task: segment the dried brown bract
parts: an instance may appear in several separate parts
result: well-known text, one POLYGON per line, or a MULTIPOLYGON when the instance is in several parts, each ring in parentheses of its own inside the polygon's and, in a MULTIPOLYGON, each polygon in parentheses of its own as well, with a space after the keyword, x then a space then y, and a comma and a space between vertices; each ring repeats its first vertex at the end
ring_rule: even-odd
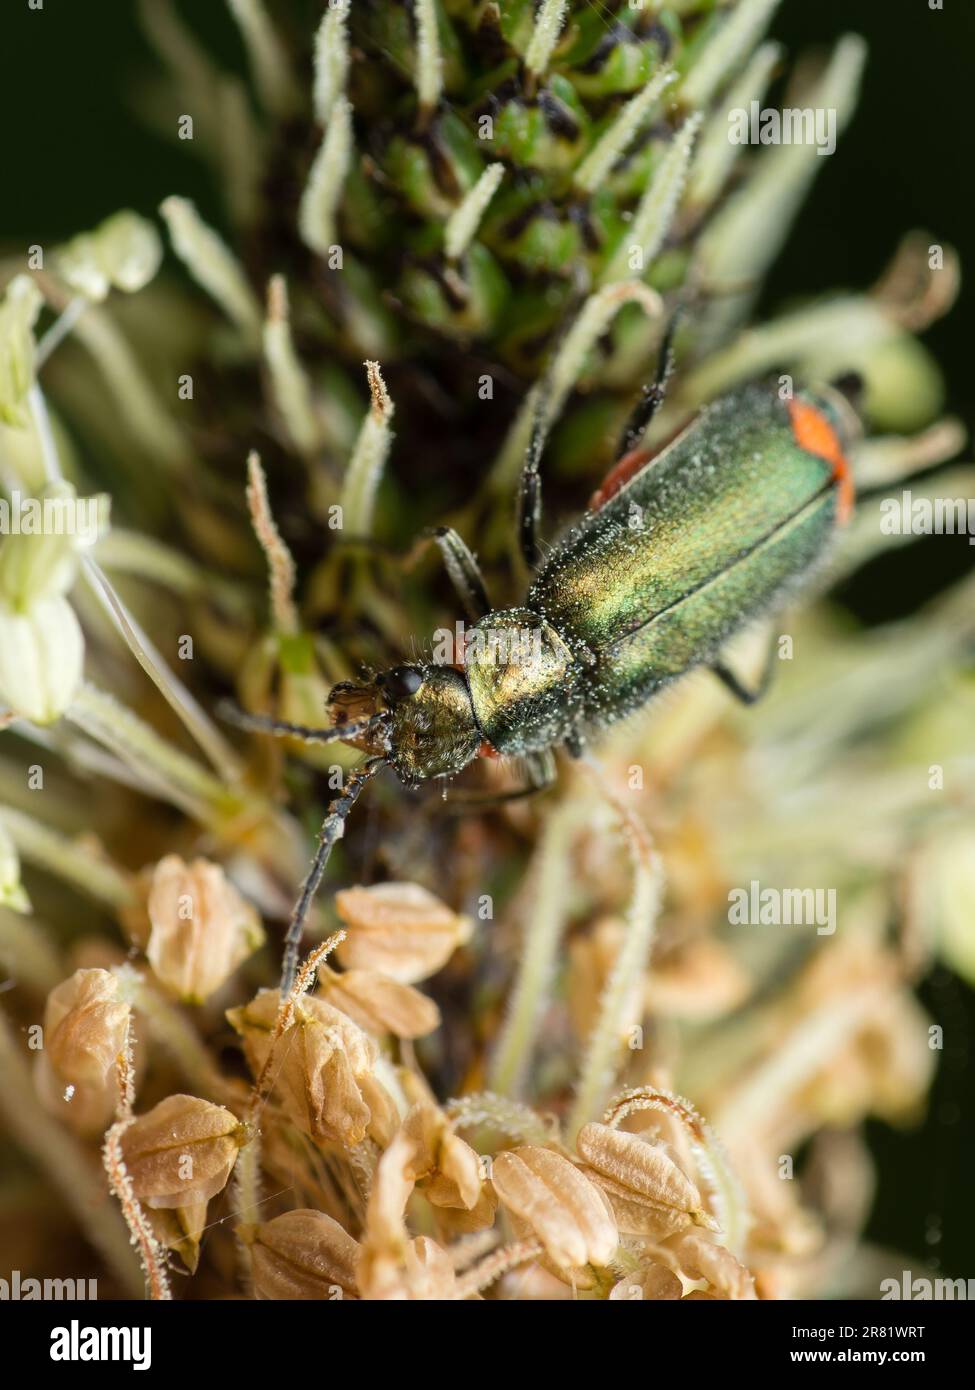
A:
MULTIPOLYGON (((307 996, 296 1003, 292 1021, 277 1041, 274 1059, 274 1087, 292 1121, 312 1139, 354 1147, 368 1134, 381 1143, 387 1142, 399 1121, 394 1103, 374 1072, 378 1051, 375 1043, 346 1015, 322 999, 307 996)), ((271 1052, 273 1033, 279 1017, 279 992, 263 989, 251 1003, 228 1011, 228 1018, 243 1040, 245 1053, 255 1078, 261 1076, 271 1052)))
POLYGON ((406 1208, 415 1186, 411 1166, 417 1147, 405 1134, 399 1133, 392 1141, 379 1161, 367 1209, 366 1228, 358 1270, 359 1287, 363 1298, 382 1300, 410 1300, 449 1299, 455 1296, 457 1281, 452 1261, 444 1249, 428 1237, 411 1238, 405 1220, 406 1208))
POLYGON ((478 1153, 453 1131, 441 1110, 431 1104, 421 1103, 412 1108, 403 1123, 403 1133, 415 1146, 409 1169, 428 1201, 451 1218, 446 1224, 453 1234, 478 1230, 492 1223, 496 1205, 493 1189, 484 1180, 484 1166, 478 1153))
POLYGON ((121 1152, 135 1197, 149 1207, 174 1209, 209 1200, 226 1185, 244 1138, 243 1127, 229 1110, 193 1096, 176 1094, 168 1097, 144 1114, 135 1118, 121 1134, 121 1152))
POLYGON ((198 1267, 201 1241, 206 1225, 208 1200, 203 1199, 173 1208, 149 1208, 147 1215, 154 1234, 159 1243, 179 1256, 187 1271, 192 1274, 198 1267))
POLYGON ((147 876, 145 909, 148 933, 140 910, 131 910, 126 918, 137 942, 144 936, 146 952, 156 977, 184 1001, 197 1003, 206 1001, 263 942, 264 936, 257 911, 241 896, 219 865, 200 858, 187 865, 179 856, 170 855, 160 860, 147 876))
POLYGON ((377 1036, 388 1034, 404 1039, 415 1039, 434 1032, 440 1023, 440 1011, 435 1003, 413 987, 371 970, 347 970, 341 973, 323 969, 319 974, 319 995, 354 1020, 360 1027, 377 1036))
POLYGON ((747 1268, 727 1249, 701 1233, 689 1232, 672 1239, 668 1245, 682 1272, 689 1280, 704 1281, 708 1288, 697 1291, 711 1297, 730 1300, 753 1300, 757 1297, 753 1277, 747 1268))
POLYGON ((590 1175, 607 1195, 621 1231, 660 1239, 693 1224, 714 1228, 716 1223, 704 1209, 699 1190, 661 1145, 650 1142, 641 1136, 614 1129, 604 1124, 590 1123, 582 1128, 576 1140, 576 1149, 589 1165, 590 1175))
POLYGON ((612 1260, 618 1245, 618 1232, 610 1207, 598 1188, 574 1164, 554 1151, 536 1146, 525 1146, 498 1154, 491 1165, 492 1181, 499 1198, 523 1229, 535 1235, 554 1264, 562 1269, 578 1269, 586 1265, 605 1266, 612 1260))
POLYGON ((274 1300, 291 1299, 337 1300, 357 1297, 356 1269, 361 1247, 334 1219, 316 1210, 303 1209, 289 1212, 254 1227, 246 1228, 244 1234, 251 1256, 254 1291, 258 1298, 274 1300))
POLYGON ((94 1134, 103 1132, 114 1110, 117 1096, 115 1073, 116 1059, 124 1046, 132 1010, 121 996, 117 976, 103 969, 80 969, 50 992, 46 1003, 43 1028, 44 1046, 37 1063, 37 1085, 47 1107, 80 1133, 94 1134))
POLYGON ((374 970, 402 983, 415 983, 437 972, 469 934, 470 925, 467 919, 455 913, 425 888, 410 883, 384 883, 372 887, 347 889, 336 894, 335 902, 340 917, 351 930, 336 954, 344 967, 374 970))

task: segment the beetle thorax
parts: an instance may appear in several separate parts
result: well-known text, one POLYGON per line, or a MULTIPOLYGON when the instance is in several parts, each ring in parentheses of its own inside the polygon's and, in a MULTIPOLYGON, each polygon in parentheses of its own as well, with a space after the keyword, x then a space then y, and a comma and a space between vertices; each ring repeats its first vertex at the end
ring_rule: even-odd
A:
POLYGON ((578 702, 575 695, 580 670, 572 651, 556 630, 537 614, 525 609, 511 609, 487 614, 467 634, 463 663, 474 713, 484 737, 501 754, 520 754, 547 748, 562 742, 574 725, 578 702))

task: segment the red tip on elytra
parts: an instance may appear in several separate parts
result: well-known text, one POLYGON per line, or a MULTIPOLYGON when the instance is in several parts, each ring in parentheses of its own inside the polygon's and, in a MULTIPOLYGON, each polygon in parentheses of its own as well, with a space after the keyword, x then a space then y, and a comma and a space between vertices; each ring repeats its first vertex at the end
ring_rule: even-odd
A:
POLYGON ((630 451, 617 461, 607 474, 598 488, 591 496, 588 506, 590 511, 597 511, 625 486, 628 481, 653 457, 655 450, 638 448, 630 451))
POLYGON ((825 415, 809 402, 793 398, 788 403, 792 429, 795 440, 803 450, 822 459, 831 465, 833 478, 838 484, 837 518, 840 524, 845 524, 851 515, 854 501, 854 484, 851 466, 845 455, 835 430, 825 415))

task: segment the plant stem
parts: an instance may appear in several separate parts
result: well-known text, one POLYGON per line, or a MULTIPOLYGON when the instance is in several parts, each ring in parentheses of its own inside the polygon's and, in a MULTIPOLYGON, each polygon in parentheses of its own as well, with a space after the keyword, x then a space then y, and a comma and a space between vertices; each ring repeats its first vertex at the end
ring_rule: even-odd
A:
POLYGON ((40 446, 45 475, 49 481, 60 481, 63 476, 56 444, 53 435, 49 413, 43 393, 36 383, 28 392, 28 402, 40 446))
POLYGON ((158 785, 160 794, 207 824, 237 808, 238 797, 198 763, 170 745, 153 729, 112 696, 85 682, 68 712, 71 721, 138 771, 145 772, 158 785))
POLYGON ((150 1035, 170 1054, 194 1089, 194 1093, 211 1097, 222 1103, 230 1099, 230 1089, 189 1019, 179 1008, 149 984, 139 971, 127 964, 115 968, 114 972, 120 983, 120 996, 134 1007, 146 1021, 150 1035))
POLYGON ((85 556, 83 563, 83 573, 96 597, 109 614, 135 657, 224 780, 234 782, 240 778, 240 765, 232 749, 189 691, 168 667, 148 636, 128 609, 101 568, 91 556, 85 556))
POLYGON ((490 1070, 490 1088, 504 1097, 520 1093, 536 1039, 540 1020, 549 1001, 559 947, 566 923, 571 876, 567 870, 572 832, 580 815, 579 805, 567 799, 552 815, 546 825, 536 858, 534 891, 527 911, 519 967, 503 1029, 490 1070))
POLYGON ((58 953, 52 943, 49 932, 33 916, 25 917, 6 908, 0 908, 0 966, 11 975, 18 986, 23 985, 41 995, 47 994, 63 977, 64 973, 58 953))
POLYGON ((124 906, 132 899, 129 877, 120 869, 27 814, 9 807, 0 808, 0 819, 23 858, 79 888, 90 896, 107 904, 114 909, 124 906))
MULTIPOLYGON (((635 982, 643 977, 650 956, 663 888, 663 870, 662 863, 641 820, 600 786, 603 795, 611 802, 620 817, 633 864, 634 880, 626 932, 599 1002, 597 1020, 587 1044, 574 1103, 567 1126, 567 1136, 571 1142, 581 1126, 591 1119, 603 1102, 613 1080, 623 1035, 632 1021, 627 1014, 635 982)), ((589 765, 594 781, 600 785, 594 766, 589 765)))
POLYGON ((39 341, 35 353, 35 368, 39 370, 57 347, 74 328, 89 302, 84 296, 78 295, 71 299, 58 317, 39 341))

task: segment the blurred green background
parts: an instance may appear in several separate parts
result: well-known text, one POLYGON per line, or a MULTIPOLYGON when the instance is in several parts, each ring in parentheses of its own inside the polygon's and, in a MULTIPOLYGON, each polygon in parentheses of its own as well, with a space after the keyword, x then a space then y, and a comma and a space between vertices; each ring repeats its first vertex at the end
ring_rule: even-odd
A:
MULTIPOLYGON (((928 0, 784 0, 771 32, 792 52, 826 45, 850 29, 868 38, 870 58, 857 115, 824 168, 766 288, 764 310, 815 291, 872 284, 906 230, 918 227, 959 248, 964 273, 974 263, 971 176, 975 161, 975 126, 971 114, 971 62, 975 47, 975 4, 970 0, 945 0, 944 11, 929 9, 928 0)), ((194 198, 208 221, 221 224, 221 207, 205 167, 193 157, 192 147, 165 140, 141 124, 132 109, 141 81, 155 70, 155 60, 139 30, 136 0, 45 0, 42 11, 30 11, 27 0, 4 0, 2 14, 4 166, 0 245, 6 253, 36 242, 47 245, 91 226, 122 205, 153 215, 161 199, 174 191, 194 198)), ((869 1235, 957 1277, 975 1277, 975 1188, 969 1176, 975 1143, 970 1047, 975 1028, 975 995, 941 969, 922 988, 923 1001, 946 1032, 941 1066, 924 1126, 904 1135, 875 1124, 870 1131, 881 1183, 869 1235)), ((964 536, 925 539, 877 559, 839 595, 852 612, 870 624, 911 611, 972 565, 973 553, 964 536)), ((932 328, 927 339, 947 375, 948 409, 975 431, 971 370, 972 285, 968 282, 952 314, 932 328)), ((183 8, 226 65, 245 69, 239 38, 223 0, 195 0, 183 8)), ((307 9, 309 31, 321 13, 321 0, 288 0, 289 11, 307 9)))

